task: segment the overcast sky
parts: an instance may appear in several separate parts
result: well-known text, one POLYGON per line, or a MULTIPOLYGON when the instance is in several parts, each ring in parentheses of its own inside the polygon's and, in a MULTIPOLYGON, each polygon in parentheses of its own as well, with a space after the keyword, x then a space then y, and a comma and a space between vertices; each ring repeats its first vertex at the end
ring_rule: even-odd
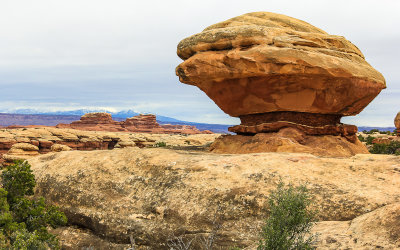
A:
POLYGON ((204 0, 200 1, 182 0, 152 1, 118 0, 0 0, 0 111, 21 108, 68 110, 82 108, 108 108, 117 110, 132 109, 141 112, 149 112, 189 121, 234 124, 239 122, 224 113, 202 92, 195 87, 180 83, 175 74, 175 68, 181 61, 176 55, 176 46, 180 40, 198 32, 210 25, 248 12, 265 11, 280 13, 306 21, 332 34, 344 36, 360 48, 369 63, 384 75, 388 87, 359 115, 341 120, 358 125, 381 126, 393 126, 393 118, 400 109, 400 25, 400 0, 337 0, 333 1, 321 0, 284 1, 254 0, 204 0))

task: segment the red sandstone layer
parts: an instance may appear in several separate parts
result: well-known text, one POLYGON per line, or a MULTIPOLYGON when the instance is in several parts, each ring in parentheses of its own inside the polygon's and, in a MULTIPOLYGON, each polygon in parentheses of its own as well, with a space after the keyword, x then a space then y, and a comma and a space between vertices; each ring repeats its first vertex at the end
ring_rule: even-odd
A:
POLYGON ((129 118, 124 121, 119 122, 112 120, 111 115, 107 113, 90 113, 81 117, 79 121, 72 122, 71 124, 59 124, 55 127, 60 128, 69 128, 81 130, 92 131, 126 132, 150 133, 173 134, 209 134, 213 132, 207 131, 202 131, 198 130, 195 126, 185 125, 170 125, 172 124, 160 125, 156 120, 156 116, 148 114, 149 115, 141 115, 129 118))

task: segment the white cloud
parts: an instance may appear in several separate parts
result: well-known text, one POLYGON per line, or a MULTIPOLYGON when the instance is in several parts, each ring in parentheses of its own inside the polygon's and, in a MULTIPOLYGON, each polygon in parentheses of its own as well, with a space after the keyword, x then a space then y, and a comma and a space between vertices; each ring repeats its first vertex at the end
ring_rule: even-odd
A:
MULTIPOLYGON (((255 11, 270 11, 284 14, 304 20, 333 34, 342 35, 360 47, 369 62, 384 74, 388 82, 388 94, 400 89, 400 75, 397 64, 400 53, 398 46, 400 39, 398 11, 400 7, 400 1, 396 0, 337 0, 333 2, 325 0, 306 0, 302 1, 284 0, 244 0, 205 0, 201 1, 179 0, 162 1, 158 0, 141 1, 121 0, 73 0, 65 1, 43 0, 0 0, 0 104, 13 108, 24 102, 32 106, 46 106, 63 107, 72 102, 81 107, 103 106, 121 108, 136 106, 154 113, 159 112, 185 120, 203 120, 229 123, 233 120, 196 88, 180 84, 173 70, 181 61, 176 55, 176 46, 181 39, 198 32, 212 24, 245 13, 255 11)), ((397 113, 399 105, 395 95, 391 95, 391 107, 385 102, 376 100, 362 113, 354 118, 355 123, 374 123, 387 124, 392 118, 391 112, 397 113), (378 110, 386 114, 377 120, 376 113, 368 110, 378 110)))

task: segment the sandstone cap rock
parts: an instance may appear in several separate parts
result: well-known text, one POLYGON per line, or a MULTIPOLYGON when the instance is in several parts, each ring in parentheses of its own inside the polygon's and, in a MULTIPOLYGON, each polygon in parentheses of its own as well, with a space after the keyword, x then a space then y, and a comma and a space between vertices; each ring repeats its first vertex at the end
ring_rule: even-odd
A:
POLYGON ((342 36, 330 35, 324 31, 305 22, 288 16, 266 12, 255 12, 242 15, 210 26, 201 32, 185 39, 180 42, 177 49, 177 54, 185 61, 176 68, 176 72, 181 82, 197 86, 203 91, 227 114, 238 117, 245 115, 282 111, 290 111, 323 114, 356 115, 386 87, 384 77, 376 70, 368 64, 360 50, 353 44, 342 36))
POLYGON ((395 126, 399 131, 400 127, 400 112, 398 112, 396 116, 394 122, 395 126))

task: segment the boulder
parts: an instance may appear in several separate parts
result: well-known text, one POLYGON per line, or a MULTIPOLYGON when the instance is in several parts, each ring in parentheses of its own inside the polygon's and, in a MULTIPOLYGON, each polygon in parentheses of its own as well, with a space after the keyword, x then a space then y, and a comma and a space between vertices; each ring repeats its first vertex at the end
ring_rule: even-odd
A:
POLYGON ((39 155, 39 149, 37 146, 27 143, 15 143, 17 144, 13 144, 9 151, 1 157, 7 162, 11 162, 15 160, 25 160, 33 156, 35 156, 39 155))
POLYGON ((70 151, 72 149, 69 146, 61 144, 53 144, 51 147, 51 151, 56 152, 66 151, 70 151))
POLYGON ((329 34, 324 31, 305 22, 288 16, 266 12, 255 12, 242 15, 210 26, 199 33, 184 39, 178 44, 177 55, 185 61, 175 68, 181 82, 196 86, 206 93, 225 113, 241 119, 241 124, 230 128, 230 132, 249 135, 260 133, 278 132, 281 128, 294 127, 309 135, 328 135, 354 137, 357 130, 353 126, 340 124, 340 117, 354 115, 362 111, 386 86, 384 77, 367 62, 359 49, 344 37, 329 34))
POLYGON ((400 203, 394 203, 375 210, 360 216, 350 221, 327 221, 316 223, 311 232, 318 234, 318 241, 317 246, 321 249, 400 249, 400 203))
POLYGON ((209 27, 202 32, 182 40, 179 44, 177 53, 185 61, 177 67, 176 72, 182 82, 198 86, 202 90, 224 111, 232 116, 240 117, 247 115, 286 111, 343 116, 358 114, 385 86, 385 81, 382 75, 368 64, 360 50, 348 40, 341 36, 330 35, 320 29, 300 20, 283 15, 266 12, 255 12, 236 17, 209 27))

